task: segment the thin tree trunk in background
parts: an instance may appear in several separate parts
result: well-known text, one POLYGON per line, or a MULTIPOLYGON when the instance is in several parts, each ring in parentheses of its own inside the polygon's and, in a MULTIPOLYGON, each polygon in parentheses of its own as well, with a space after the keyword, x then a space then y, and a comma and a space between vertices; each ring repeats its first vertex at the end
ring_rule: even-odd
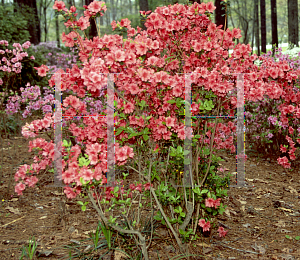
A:
POLYGON ((129 1, 129 8, 130 14, 134 13, 132 11, 132 5, 131 0, 127 0, 129 1))
POLYGON ((188 1, 192 4, 194 4, 194 2, 196 2, 200 4, 201 4, 201 0, 190 0, 188 1))
POLYGON ((264 53, 266 53, 266 47, 267 43, 266 34, 266 15, 265 0, 260 0, 260 4, 261 24, 261 51, 264 53))
POLYGON ((235 0, 237 5, 237 11, 235 7, 235 9, 230 9, 233 11, 238 15, 239 24, 241 25, 241 29, 243 37, 243 42, 244 44, 248 44, 249 38, 252 35, 249 35, 248 31, 249 27, 249 23, 250 23, 252 19, 248 20, 247 17, 248 12, 247 11, 247 6, 246 1, 242 1, 242 8, 241 8, 239 0, 235 0))
MULTIPOLYGON (((41 0, 40 2, 39 9, 39 13, 38 11, 39 17, 42 17, 42 12, 43 0, 41 0)), ((46 1, 47 0, 45 0, 45 1, 46 1)))
POLYGON ((254 53, 253 49, 254 45, 254 40, 255 26, 255 6, 254 4, 253 11, 253 17, 254 17, 253 21, 252 25, 253 23, 252 30, 252 40, 251 44, 252 52, 251 51, 252 55, 254 53))
POLYGON ((47 36, 48 32, 47 27, 47 11, 46 0, 45 0, 45 4, 43 8, 44 22, 44 31, 45 35, 44 37, 44 41, 47 42, 47 36))
MULTIPOLYGON (((233 28, 236 28, 233 20, 232 16, 231 17, 230 15, 231 21, 233 28)), ((237 37, 236 42, 237 40, 237 45, 239 43, 239 39, 237 37)))
MULTIPOLYGON (((91 26, 87 29, 89 29, 89 34, 88 34, 89 39, 94 39, 92 38, 98 36, 97 29, 95 21, 95 19, 90 18, 90 21, 89 19, 91 26)), ((87 6, 92 2, 94 1, 92 0, 85 0, 85 5, 87 6)))
MULTIPOLYGON (((40 18, 39 20, 37 7, 36 0, 14 0, 14 3, 17 3, 22 9, 22 5, 27 6, 33 9, 33 15, 32 19, 28 21, 28 29, 30 36, 30 42, 35 45, 37 45, 40 43, 41 39, 40 18)), ((13 11, 16 12, 16 9, 13 11)))
POLYGON ((138 13, 139 9, 139 1, 138 0, 134 0, 135 2, 135 13, 138 13))
MULTIPOLYGON (((148 0, 139 0, 140 7, 140 11, 149 11, 149 9, 148 0)), ((141 16, 141 26, 142 30, 146 30, 147 29, 145 25, 146 20, 147 19, 141 16)))
POLYGON ((121 8, 121 17, 124 17, 124 10, 126 9, 127 10, 125 1, 123 4, 122 0, 120 0, 120 6, 125 8, 121 8))
POLYGON ((215 7, 216 5, 215 14, 215 23, 217 26, 222 25, 224 26, 222 28, 225 32, 227 28, 225 27, 228 27, 228 23, 227 18, 225 14, 226 14, 225 5, 221 4, 222 1, 220 0, 215 0, 215 7), (225 17, 226 19, 226 24, 225 21, 225 17))
POLYGON ((106 20, 105 18, 106 22, 106 26, 109 26, 110 22, 109 21, 110 12, 107 12, 106 15, 106 20))
POLYGON ((111 4, 112 19, 112 20, 116 20, 116 11, 115 4, 114 0, 110 0, 111 4))
POLYGON ((299 47, 299 36, 298 32, 299 28, 298 21, 298 1, 296 0, 288 0, 288 42, 293 44, 299 47))
POLYGON ((276 48, 278 48, 278 38, 277 21, 277 13, 276 4, 276 0, 271 0, 271 15, 272 33, 272 48, 273 54, 274 56, 275 48, 273 45, 275 44, 276 48))
MULTIPOLYGON (((84 4, 85 6, 85 4, 84 0, 81 0, 81 6, 82 8, 84 4)), ((80 16, 84 16, 84 12, 85 10, 86 9, 82 10, 82 15, 80 16)))
POLYGON ((259 15, 258 0, 256 0, 254 1, 255 7, 254 5, 255 9, 255 39, 257 50, 257 55, 260 56, 260 47, 259 30, 259 15))
MULTIPOLYGON (((100 25, 98 26, 103 26, 104 24, 104 19, 102 15, 100 18, 100 25)), ((100 34, 103 35, 105 34, 100 34)))
POLYGON ((59 28, 59 24, 58 15, 56 15, 55 18, 56 31, 56 35, 57 47, 60 48, 60 41, 59 28))
MULTIPOLYGON (((244 40, 244 44, 248 44, 249 37, 248 32, 249 26, 249 22, 246 20, 244 20, 244 23, 246 23, 245 36, 244 40)), ((247 15, 247 3, 248 2, 244 1, 244 6, 245 12, 247 15)))

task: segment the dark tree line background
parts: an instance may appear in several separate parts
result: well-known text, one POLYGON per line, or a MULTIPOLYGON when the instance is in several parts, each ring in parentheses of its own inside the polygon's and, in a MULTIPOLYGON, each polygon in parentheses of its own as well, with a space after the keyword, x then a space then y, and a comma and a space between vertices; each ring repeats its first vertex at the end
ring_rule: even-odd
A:
MULTIPOLYGON (((271 43, 277 47, 279 42, 278 39, 277 9, 279 0, 253 0, 251 4, 247 4, 247 0, 230 0, 231 7, 225 10, 222 0, 215 0, 214 2, 216 9, 214 13, 215 23, 218 25, 223 25, 222 28, 226 30, 229 26, 229 19, 234 28, 237 21, 244 36, 244 43, 248 44, 251 33, 250 26, 252 30, 251 42, 253 48, 255 39, 258 55, 262 52, 266 54, 267 36, 267 22, 271 24, 271 43), (267 21, 266 12, 266 1, 271 10, 271 19, 267 21), (248 18, 247 13, 253 13, 252 18, 248 18), (236 16, 234 21, 232 17, 233 13, 236 16), (228 10, 233 8, 233 12, 228 10)), ((55 0, 13 0, 13 2, 21 7, 26 6, 32 8, 33 14, 31 18, 28 22, 28 29, 30 36, 30 41, 35 45, 42 41, 47 41, 49 37, 51 20, 54 19, 55 23, 55 38, 58 43, 58 48, 60 45, 60 39, 61 33, 59 23, 63 23, 56 14, 49 22, 49 13, 53 5, 55 0), (43 32, 44 39, 41 38, 43 32)), ((100 17, 100 23, 109 25, 112 20, 116 20, 120 12, 122 17, 126 16, 124 9, 129 11, 129 18, 136 18, 140 11, 146 11, 150 10, 154 11, 155 7, 160 6, 178 3, 178 0, 108 0, 106 4, 111 13, 105 17, 100 17), (116 7, 121 4, 125 6, 121 10, 116 7)), ((285 0, 287 5, 288 35, 288 41, 298 47, 299 36, 298 7, 298 0, 285 0)), ((88 5, 94 0, 68 0, 64 2, 68 8, 73 5, 77 7, 77 11, 81 16, 84 10, 81 6, 88 5)), ((94 20, 90 20, 91 26, 88 30, 89 39, 97 35, 97 29, 94 20)), ((139 21, 134 25, 138 25, 145 30, 145 19, 140 16, 139 21)), ((7 4, 6 0, 0 0, 3 6, 7 4)), ((196 3, 207 2, 209 1, 197 0, 196 3)), ((13 13, 17 14, 18 10, 15 8, 13 13)), ((194 3, 195 1, 189 0, 189 3, 194 3)), ((183 3, 181 0, 179 3, 183 3)))

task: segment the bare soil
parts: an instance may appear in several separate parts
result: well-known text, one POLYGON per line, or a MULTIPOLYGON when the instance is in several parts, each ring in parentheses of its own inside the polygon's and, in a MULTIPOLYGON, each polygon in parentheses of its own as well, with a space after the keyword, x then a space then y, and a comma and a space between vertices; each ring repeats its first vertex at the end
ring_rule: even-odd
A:
MULTIPOLYGON (((219 238, 216 229, 211 233, 210 237, 202 237, 199 228, 196 232, 201 238, 190 244, 190 252, 198 256, 191 259, 300 259, 300 240, 293 239, 300 235, 300 176, 299 165, 290 173, 277 164, 276 157, 266 153, 265 158, 259 157, 257 153, 249 153, 247 151, 248 159, 245 164, 247 187, 241 188, 229 188, 228 195, 223 203, 228 206, 224 214, 217 217, 219 224, 229 231, 224 239, 219 238)), ((98 222, 98 218, 94 209, 89 206, 85 212, 81 211, 80 206, 76 204, 76 200, 68 200, 59 187, 45 187, 53 182, 53 174, 44 172, 39 175, 39 185, 34 188, 27 188, 20 198, 14 191, 14 175, 18 165, 32 163, 33 153, 28 152, 28 140, 20 136, 2 140, 3 151, 2 164, 4 174, 0 188, 0 259, 20 259, 22 246, 28 246, 29 240, 33 235, 38 243, 36 259, 69 259, 69 250, 62 248, 70 244, 80 252, 88 252, 93 243, 88 234, 91 231, 96 229, 98 222), (12 175, 12 181, 8 192, 9 179, 12 175)), ((156 225, 155 232, 149 251, 150 259, 169 259, 179 255, 176 243, 171 237, 167 229, 156 225)), ((115 245, 136 259, 137 255, 134 246, 130 247, 128 239, 123 239, 114 233, 115 245)), ((98 258, 108 249, 101 249, 96 254, 74 259, 125 259, 119 251, 113 250, 102 258, 98 258)), ((218 153, 227 161, 221 163, 232 173, 236 171, 236 164, 235 155, 225 152, 218 153)), ((130 171, 130 176, 133 180, 136 175, 130 171)), ((232 177, 231 183, 234 184, 236 178, 232 177)))

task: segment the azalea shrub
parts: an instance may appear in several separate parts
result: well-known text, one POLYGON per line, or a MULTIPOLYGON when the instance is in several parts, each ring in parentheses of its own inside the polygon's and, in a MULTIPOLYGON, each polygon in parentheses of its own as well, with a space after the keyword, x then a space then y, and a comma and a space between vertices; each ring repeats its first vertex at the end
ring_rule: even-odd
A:
MULTIPOLYGON (((300 134, 299 119, 294 117, 294 118, 289 117, 289 122, 290 126, 282 123, 280 119, 281 115, 281 108, 284 106, 285 100, 281 99, 272 99, 265 97, 260 102, 246 102, 245 108, 246 130, 246 137, 250 144, 252 149, 254 149, 262 154, 267 154, 280 155, 284 153, 288 156, 289 155, 285 149, 288 147, 289 142, 286 138, 286 135, 290 133, 295 137, 300 134)), ((282 48, 277 48, 273 56, 272 50, 260 57, 269 58, 276 63, 287 62, 289 67, 294 70, 299 70, 299 61, 300 49, 296 48, 282 52, 282 48)), ((296 80, 293 89, 296 95, 293 101, 293 106, 297 106, 298 104, 297 98, 300 87, 299 80, 296 80)), ((258 60, 254 63, 261 67, 262 61, 258 60)), ((296 143, 295 147, 300 147, 300 145, 296 143)), ((278 82, 283 83, 280 79, 278 82)), ((298 156, 296 152, 296 159, 298 156)))
MULTIPOLYGON (((106 204, 106 209, 111 210, 117 203, 128 216, 132 202, 132 193, 137 190, 140 207, 143 195, 154 199, 159 211, 156 216, 171 230, 181 250, 188 239, 196 239, 196 227, 208 230, 218 214, 222 214, 225 207, 222 203, 229 177, 222 179, 217 176, 219 158, 215 154, 216 150, 228 150, 235 153, 233 134, 237 127, 232 123, 220 123, 217 118, 212 121, 205 119, 192 120, 191 131, 186 131, 184 122, 186 105, 194 115, 222 114, 231 114, 238 105, 236 97, 228 95, 238 83, 237 75, 232 73, 247 73, 244 78, 244 87, 245 99, 252 101, 262 100, 265 94, 274 99, 285 98, 284 106, 280 107, 282 113, 281 120, 286 125, 286 114, 300 111, 288 103, 300 97, 293 97, 290 89, 298 76, 285 63, 277 64, 269 60, 264 60, 260 69, 253 62, 257 59, 256 55, 249 55, 251 51, 250 45, 239 44, 234 47, 234 39, 242 37, 239 29, 223 30, 211 21, 210 15, 215 9, 212 3, 207 3, 158 7, 154 13, 148 13, 146 24, 147 31, 131 28, 129 19, 124 19, 117 23, 113 20, 112 28, 126 28, 128 38, 124 39, 117 35, 105 35, 101 38, 95 37, 91 40, 81 37, 77 30, 83 31, 90 25, 89 20, 101 17, 106 10, 105 3, 96 1, 85 7, 84 16, 76 20, 76 7, 66 9, 64 3, 56 1, 53 8, 62 13, 67 21, 65 25, 73 30, 68 34, 63 33, 62 39, 68 47, 78 46, 81 66, 73 65, 72 69, 60 70, 49 79, 49 86, 54 88, 56 75, 61 74, 61 92, 69 91, 62 101, 62 112, 69 117, 68 130, 75 139, 77 144, 73 145, 66 140, 57 145, 39 138, 29 143, 29 149, 36 151, 35 163, 31 166, 23 165, 15 175, 17 193, 22 194, 26 186, 33 187, 38 181, 36 176, 41 169, 45 169, 51 165, 54 159, 54 148, 62 150, 62 179, 66 185, 64 192, 68 198, 73 199, 80 195, 88 195, 94 208, 108 224, 98 207, 106 204), (78 115, 88 113, 87 106, 82 100, 88 92, 97 100, 104 85, 104 97, 114 104, 115 112, 108 116, 109 108, 104 105, 104 110, 108 118, 85 117, 81 122, 71 121, 78 115), (115 161, 116 167, 123 169, 130 169, 139 175, 139 182, 125 184, 120 180, 116 180, 117 187, 104 187, 107 182, 108 161, 115 161), (190 153, 184 149, 184 142, 189 136, 191 140, 193 159, 191 163, 193 184, 188 187, 183 185, 183 168, 185 157, 190 153), (109 145, 106 119, 114 122, 115 132, 115 158, 108 158, 109 145), (107 76, 100 73, 121 73, 114 76, 114 97, 110 95, 111 91, 107 76), (186 83, 190 83, 193 102, 190 106, 185 100, 185 91, 186 83), (285 83, 274 87, 274 79, 285 83), (234 48, 232 55, 228 58, 228 50, 234 48), (101 200, 97 207, 95 200, 101 200), (192 73, 188 79, 185 74, 192 73)), ((35 121, 23 128, 23 136, 28 137, 37 137, 39 130, 53 128, 54 115, 47 113, 44 119, 35 121)), ((138 232, 143 254, 147 254, 145 247, 145 240, 137 225, 127 232, 138 232)), ((46 76, 49 68, 43 65, 37 69, 39 76, 46 76)), ((116 225, 118 218, 111 216, 110 225, 115 229, 123 233, 116 225)), ((285 157, 278 162, 285 167, 290 167, 285 157)), ((218 228, 219 236, 227 235, 224 229, 218 228)), ((288 139, 292 149, 291 156, 295 150, 293 140, 288 139)))
MULTIPOLYGON (((44 61, 43 56, 39 53, 35 53, 31 46, 30 42, 28 41, 22 44, 14 43, 11 45, 5 40, 0 40, 0 84, 3 91, 7 88, 8 91, 7 94, 11 91, 15 93, 21 94, 21 88, 24 87, 24 81, 26 85, 28 81, 29 82, 34 85, 45 86, 48 84, 47 79, 36 74, 34 67, 40 67, 44 61)), ((8 100, 5 96, 5 102, 8 100)))

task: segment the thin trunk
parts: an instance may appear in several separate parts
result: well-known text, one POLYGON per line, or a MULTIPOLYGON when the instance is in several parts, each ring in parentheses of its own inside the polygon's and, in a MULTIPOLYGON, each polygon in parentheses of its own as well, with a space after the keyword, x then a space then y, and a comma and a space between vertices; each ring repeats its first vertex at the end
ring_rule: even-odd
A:
MULTIPOLYGON (((85 1, 83 0, 81 0, 81 6, 82 8, 84 4, 85 6, 85 1)), ((85 15, 84 14, 84 10, 82 10, 82 15, 81 16, 85 15)))
MULTIPOLYGON (((253 24, 252 29, 252 41, 251 45, 252 49, 252 55, 254 53, 253 49, 254 45, 254 40, 255 26, 255 20, 254 18, 253 21, 252 26, 253 24)), ((253 17, 255 18, 255 6, 254 4, 253 11, 253 17)))
POLYGON ((59 24, 58 15, 55 15, 55 19, 56 29, 56 35, 57 47, 60 48, 60 41, 59 28, 59 24))
MULTIPOLYGON (((232 16, 230 16, 231 20, 231 22, 234 29, 235 27, 235 26, 232 16)), ((237 37, 236 42, 237 40, 237 45, 239 43, 239 39, 237 37)))
MULTIPOLYGON (((139 0, 140 7, 140 11, 147 11, 149 10, 148 1, 149 0, 139 0)), ((145 25, 146 19, 147 18, 145 18, 140 15, 141 19, 141 26, 142 30, 146 30, 147 29, 145 25)))
POLYGON ((112 15, 112 19, 115 20, 116 20, 116 11, 115 4, 114 0, 111 0, 111 5, 112 15))
MULTIPOLYGON (((39 7, 39 17, 42 17, 42 12, 43 0, 41 0, 39 7)), ((47 0, 45 0, 45 1, 46 1, 47 0)))
MULTIPOLYGON (((37 7, 36 0, 13 0, 15 1, 13 2, 18 4, 21 9, 23 7, 21 6, 33 8, 32 9, 33 13, 32 14, 33 18, 28 21, 28 29, 30 36, 30 42, 35 45, 37 45, 40 43, 41 39, 40 18, 39 20, 37 7)), ((15 10, 14 8, 14 12, 17 12, 16 8, 15 10)))
POLYGON ((47 32, 48 34, 47 27, 47 11, 46 2, 45 0, 45 5, 43 9, 44 13, 43 11, 44 19, 44 32, 45 34, 44 38, 45 40, 43 41, 47 42, 47 32))
POLYGON ((245 35, 244 42, 243 43, 247 45, 248 43, 249 38, 248 31, 249 27, 249 23, 247 21, 246 26, 245 35))
MULTIPOLYGON (((100 18, 100 25, 98 26, 103 26, 104 24, 104 19, 102 15, 100 18)), ((102 35, 103 35, 103 34, 102 33, 102 35)))
POLYGON ((110 11, 108 12, 107 12, 105 16, 106 16, 106 25, 107 27, 110 23, 110 15, 111 11, 110 11))
POLYGON ((255 7, 254 5, 255 9, 255 39, 257 50, 257 55, 260 56, 260 47, 259 30, 259 15, 258 0, 255 0, 255 7))
MULTIPOLYGON (((89 39, 94 39, 92 38, 98 36, 97 29, 95 21, 95 19, 90 18, 90 21, 89 19, 91 26, 88 28, 89 32, 89 39)), ((87 5, 87 6, 92 2, 94 1, 91 0, 85 0, 85 5, 87 5)))
MULTIPOLYGON (((124 10, 126 9, 127 11, 127 8, 125 6, 126 6, 125 1, 123 4, 122 0, 120 2, 120 6, 123 7, 124 6, 125 8, 121 8, 121 18, 124 17, 124 10)), ((118 6, 118 5, 117 4, 117 6, 118 6)))
POLYGON ((271 15, 272 33, 272 48, 273 54, 274 56, 275 49, 273 45, 275 45, 277 49, 278 47, 278 38, 277 21, 277 13, 276 4, 276 0, 271 0, 271 15))
POLYGON ((298 21, 298 1, 296 0, 288 0, 288 40, 289 44, 291 43, 299 47, 299 42, 298 44, 299 39, 299 35, 298 32, 299 28, 298 21))
POLYGON ((138 13, 139 11, 139 0, 135 0, 135 13, 138 13))
POLYGON ((132 5, 131 0, 127 0, 129 1, 129 8, 130 14, 133 14, 132 9, 132 5))
POLYGON ((216 5, 215 14, 215 23, 217 26, 222 25, 223 25, 222 28, 225 32, 226 30, 228 25, 225 6, 224 4, 220 4, 223 2, 220 0, 215 0, 215 7, 216 5))
POLYGON ((261 51, 264 53, 266 53, 266 47, 267 43, 266 34, 266 13, 265 0, 260 0, 260 4, 261 22, 261 51))

